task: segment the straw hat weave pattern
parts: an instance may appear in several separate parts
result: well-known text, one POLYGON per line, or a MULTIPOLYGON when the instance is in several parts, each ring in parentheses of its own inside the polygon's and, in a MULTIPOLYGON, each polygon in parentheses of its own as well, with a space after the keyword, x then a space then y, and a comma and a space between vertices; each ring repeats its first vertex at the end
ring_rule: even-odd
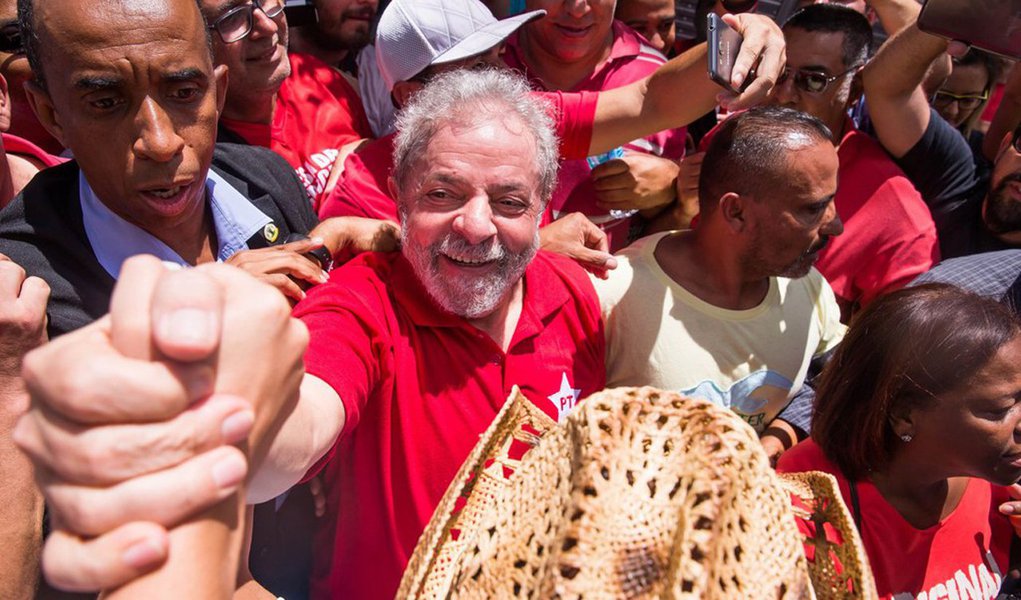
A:
MULTIPOLYGON (((421 538, 402 581, 398 598, 814 598, 801 538, 791 508, 791 496, 772 469, 754 431, 733 412, 707 402, 649 388, 604 391, 589 397, 559 428, 516 390, 462 467, 421 538)), ((860 576, 861 561, 846 559, 839 585, 860 576)), ((851 553, 861 546, 846 545, 851 553)))

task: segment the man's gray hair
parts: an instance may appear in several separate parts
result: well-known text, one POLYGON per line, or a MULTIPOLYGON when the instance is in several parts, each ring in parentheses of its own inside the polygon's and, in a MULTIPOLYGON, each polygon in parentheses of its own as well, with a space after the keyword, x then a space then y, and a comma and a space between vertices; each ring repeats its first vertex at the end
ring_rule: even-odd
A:
POLYGON ((448 125, 472 125, 496 118, 517 117, 533 135, 536 145, 535 159, 539 176, 538 192, 543 208, 549 200, 556 184, 559 164, 558 143, 549 102, 531 92, 525 78, 508 70, 489 69, 479 70, 459 69, 433 77, 427 85, 415 95, 397 116, 397 135, 395 141, 393 178, 400 194, 407 190, 412 175, 429 144, 441 127, 448 125))

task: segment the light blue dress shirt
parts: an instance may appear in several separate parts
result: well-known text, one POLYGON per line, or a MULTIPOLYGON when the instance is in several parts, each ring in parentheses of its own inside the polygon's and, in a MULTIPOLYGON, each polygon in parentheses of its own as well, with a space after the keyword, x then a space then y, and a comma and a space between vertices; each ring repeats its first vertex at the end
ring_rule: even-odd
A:
MULTIPOLYGON (((139 254, 151 254, 165 262, 182 267, 190 265, 168 246, 151 234, 114 213, 100 201, 81 172, 79 178, 80 199, 84 228, 92 249, 101 265, 114 279, 118 279, 121 266, 126 259, 139 254)), ((248 248, 247 240, 260 231, 272 220, 214 171, 210 169, 207 174, 206 187, 218 243, 217 260, 224 261, 237 252, 248 248)))

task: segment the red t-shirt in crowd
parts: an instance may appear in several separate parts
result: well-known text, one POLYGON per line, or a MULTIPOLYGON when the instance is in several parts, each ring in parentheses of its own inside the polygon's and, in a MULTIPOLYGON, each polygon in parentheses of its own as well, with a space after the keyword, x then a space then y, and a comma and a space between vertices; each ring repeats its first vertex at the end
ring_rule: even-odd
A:
MULTIPOLYGON (((607 233, 612 253, 623 248, 640 235, 641 220, 637 215, 618 219, 597 206, 594 186, 591 179, 591 168, 586 160, 563 160, 556 191, 551 202, 554 219, 571 212, 582 212, 607 233)), ((609 90, 622 87, 650 75, 667 60, 631 28, 616 20, 612 23, 613 40, 608 59, 568 92, 609 90)), ((632 141, 624 146, 625 150, 654 154, 676 160, 685 156, 686 128, 681 127, 632 141)), ((519 40, 520 30, 507 40, 504 62, 525 75, 533 89, 544 90, 544 84, 527 67, 519 40)))
MULTIPOLYGON (((349 155, 344 164, 344 171, 332 193, 328 195, 318 209, 320 219, 336 216, 358 216, 379 219, 399 220, 395 202, 389 193, 387 183, 393 168, 393 146, 395 133, 368 143, 349 155)), ((577 158, 586 156, 590 145, 598 94, 591 92, 571 93, 547 92, 537 94, 550 103, 560 142, 560 152, 563 157, 577 158)), ((548 210, 542 224, 549 222, 548 210)))
MULTIPOLYGON (((998 506, 1009 499, 1006 489, 983 480, 972 478, 960 502, 951 514, 939 523, 924 530, 915 529, 882 496, 872 483, 863 480, 857 483, 861 515, 861 536, 881 598, 956 599, 996 599, 1008 563, 1013 529, 1007 517, 998 512, 998 506)), ((838 468, 827 459, 813 440, 806 440, 782 455, 776 468, 780 472, 822 471, 836 476, 845 505, 852 507, 849 484, 838 468)), ((809 536, 815 524, 799 520, 798 526, 803 535, 809 536)), ((805 544, 806 554, 813 560, 814 546, 805 544)))
POLYGON ((337 528, 322 527, 317 537, 311 596, 318 598, 393 598, 408 559, 442 495, 481 434, 490 425, 515 384, 527 398, 556 420, 579 400, 605 387, 604 334, 594 288, 583 270, 567 258, 540 252, 525 272, 523 309, 507 353, 488 336, 463 319, 437 308, 401 254, 365 254, 332 272, 328 283, 312 288, 293 313, 308 326, 311 340, 305 358, 307 372, 326 381, 340 396, 346 411, 346 424, 335 446, 320 463, 337 528))
POLYGON ((837 297, 847 303, 856 303, 863 307, 883 293, 899 289, 939 262, 939 249, 935 225, 929 209, 913 185, 876 140, 854 128, 849 118, 845 126, 845 134, 838 148, 838 190, 833 204, 844 225, 844 233, 832 239, 821 253, 815 266, 826 278, 837 297))
POLYGON ((340 73, 315 57, 301 53, 289 52, 291 75, 285 79, 278 93, 272 124, 254 123, 221 118, 221 126, 242 137, 247 143, 269 148, 284 158, 296 171, 310 198, 318 206, 331 170, 342 146, 356 140, 371 137, 372 133, 357 92, 340 73))
POLYGON ((7 133, 1 133, 4 151, 8 154, 18 155, 30 159, 37 161, 45 167, 55 166, 67 161, 67 159, 51 154, 29 140, 7 133))
MULTIPOLYGON (((821 252, 815 266, 824 276, 839 300, 849 304, 864 306, 883 293, 900 288, 939 262, 939 247, 934 223, 929 209, 914 186, 875 140, 855 128, 851 119, 845 121, 845 133, 838 148, 838 187, 833 205, 844 226, 843 234, 833 238, 821 252)), ((718 125, 700 141, 700 149, 704 151, 718 130, 718 125)))

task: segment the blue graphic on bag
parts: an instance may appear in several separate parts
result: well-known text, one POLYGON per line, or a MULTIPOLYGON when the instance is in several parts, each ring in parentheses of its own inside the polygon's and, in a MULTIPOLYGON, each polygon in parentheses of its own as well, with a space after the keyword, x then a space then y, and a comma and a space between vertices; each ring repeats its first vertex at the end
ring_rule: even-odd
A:
MULTIPOLYGON (((617 147, 603 154, 587 157, 586 160, 591 170, 599 165, 614 159, 618 159, 624 156, 624 147, 617 147)), ((638 213, 638 210, 624 210, 612 209, 608 212, 613 219, 626 219, 638 213)))

